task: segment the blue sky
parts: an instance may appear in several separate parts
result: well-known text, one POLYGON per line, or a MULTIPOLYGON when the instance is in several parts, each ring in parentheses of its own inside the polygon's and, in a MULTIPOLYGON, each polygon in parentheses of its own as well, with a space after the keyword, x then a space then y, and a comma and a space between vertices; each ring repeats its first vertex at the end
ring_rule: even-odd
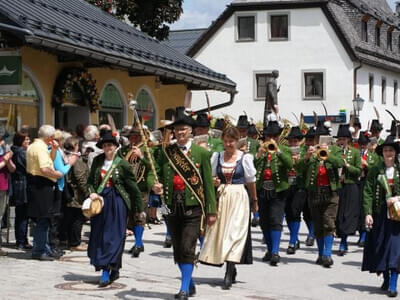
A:
MULTIPOLYGON (((213 20, 215 20, 222 12, 225 8, 232 0, 184 0, 183 7, 184 12, 181 16, 180 20, 171 25, 171 28, 175 30, 180 29, 205 28, 209 26, 213 20)), ((387 0, 393 9, 397 0, 387 0)))

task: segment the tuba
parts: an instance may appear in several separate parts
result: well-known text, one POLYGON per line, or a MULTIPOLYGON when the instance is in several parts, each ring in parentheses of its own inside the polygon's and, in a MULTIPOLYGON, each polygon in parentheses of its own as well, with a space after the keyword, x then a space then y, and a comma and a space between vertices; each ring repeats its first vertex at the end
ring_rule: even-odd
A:
POLYGON ((139 183, 143 181, 146 170, 146 167, 140 159, 135 155, 134 154, 134 148, 140 148, 140 144, 139 146, 135 146, 130 150, 129 150, 125 156, 125 158, 129 163, 132 167, 133 171, 133 173, 136 183, 139 183))

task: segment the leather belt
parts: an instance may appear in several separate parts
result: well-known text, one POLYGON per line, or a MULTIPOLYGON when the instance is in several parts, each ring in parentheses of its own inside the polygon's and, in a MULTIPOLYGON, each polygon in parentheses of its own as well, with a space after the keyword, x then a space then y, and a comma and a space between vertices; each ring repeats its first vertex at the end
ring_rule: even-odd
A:
POLYGON ((263 189, 269 191, 271 191, 275 189, 274 184, 272 180, 267 180, 263 182, 263 189))

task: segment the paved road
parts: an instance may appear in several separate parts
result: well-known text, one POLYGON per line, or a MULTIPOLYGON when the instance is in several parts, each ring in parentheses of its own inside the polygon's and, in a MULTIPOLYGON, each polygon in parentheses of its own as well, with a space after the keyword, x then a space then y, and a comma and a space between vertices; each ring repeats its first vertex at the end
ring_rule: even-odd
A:
MULTIPOLYGON (((123 259, 123 266, 118 284, 113 290, 99 289, 96 284, 99 276, 89 264, 85 253, 67 251, 63 260, 54 262, 42 262, 31 260, 29 253, 5 247, 10 253, 8 257, 0 257, 0 299, 21 299, 27 297, 31 299, 94 299, 98 298, 113 299, 173 299, 173 295, 179 288, 178 268, 173 264, 172 249, 163 249, 164 226, 160 225, 144 232, 145 253, 138 258, 132 258, 125 252, 123 259)), ((288 240, 286 227, 281 248, 281 262, 279 267, 272 267, 261 261, 266 247, 261 244, 261 233, 259 229, 253 230, 253 253, 255 261, 252 266, 238 266, 238 282, 231 290, 227 291, 221 289, 225 269, 200 265, 194 273, 198 294, 194 299, 254 299, 258 300, 281 299, 366 299, 380 299, 387 297, 377 288, 381 283, 381 279, 374 275, 359 271, 363 251, 355 245, 356 237, 350 239, 349 253, 343 257, 334 256, 335 263, 332 269, 326 269, 314 264, 316 257, 316 248, 302 246, 295 255, 289 256, 285 253, 288 240)), ((126 251, 131 247, 134 238, 128 237, 126 251)), ((300 239, 305 240, 305 234, 301 233, 300 239)), ((335 242, 335 250, 339 246, 335 242)), ((85 232, 89 227, 85 226, 85 232)))

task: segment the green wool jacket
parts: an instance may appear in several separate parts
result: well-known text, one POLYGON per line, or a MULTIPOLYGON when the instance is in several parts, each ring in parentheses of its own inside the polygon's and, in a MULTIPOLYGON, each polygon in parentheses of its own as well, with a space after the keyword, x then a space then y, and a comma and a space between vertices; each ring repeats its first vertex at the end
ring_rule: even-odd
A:
POLYGON ((304 145, 302 145, 301 147, 300 145, 299 160, 298 158, 297 162, 293 162, 294 164, 293 168, 295 169, 296 173, 296 186, 300 189, 305 189, 306 187, 306 170, 303 163, 303 165, 300 164, 299 166, 298 161, 303 158, 304 158, 308 148, 304 145))
POLYGON ((210 137, 208 137, 208 143, 207 141, 208 147, 212 153, 217 152, 221 152, 225 149, 223 149, 223 144, 221 139, 214 138, 210 137))
MULTIPOLYGON (((126 160, 122 159, 119 164, 114 170, 110 178, 113 182, 114 187, 122 197, 129 211, 139 213, 143 211, 142 198, 141 192, 136 183, 134 179, 132 168, 126 160)), ((101 179, 100 176, 102 167, 104 163, 105 158, 105 154, 100 154, 94 158, 90 171, 88 179, 88 189, 90 193, 97 193, 97 189, 101 183, 101 179)))
POLYGON ((366 167, 367 174, 374 166, 378 164, 382 161, 382 157, 378 155, 374 152, 372 151, 368 151, 367 154, 367 163, 368 165, 366 167))
POLYGON ((258 141, 254 139, 247 137, 247 152, 251 154, 255 157, 258 151, 259 147, 260 146, 258 141))
MULTIPOLYGON (((341 149, 336 146, 329 146, 329 156, 327 160, 323 162, 325 167, 327 170, 330 182, 331 191, 335 191, 341 188, 340 180, 338 172, 338 169, 343 167, 344 163, 341 154, 341 149)), ((317 189, 317 177, 319 169, 320 163, 317 157, 313 156, 308 160, 304 157, 298 161, 299 167, 305 171, 306 176, 305 181, 306 187, 309 191, 313 191, 317 189)))
MULTIPOLYGON (((288 177, 288 172, 293 166, 292 153, 289 147, 283 145, 279 145, 280 153, 273 153, 270 163, 271 173, 272 171, 272 178, 276 192, 281 192, 286 190, 289 188, 288 177)), ((256 177, 256 187, 258 191, 262 188, 264 180, 264 172, 267 168, 267 160, 268 152, 261 157, 255 160, 255 166, 257 170, 256 177)))
MULTIPOLYGON (((151 168, 150 163, 147 157, 144 146, 139 147, 143 155, 142 159, 139 158, 140 162, 145 166, 145 170, 143 178, 140 182, 137 182, 139 188, 142 192, 146 192, 150 191, 154 184, 154 176, 152 172, 151 173, 151 168)), ((126 154, 131 150, 131 146, 127 145, 122 147, 118 150, 117 155, 124 159, 125 159, 126 154)), ((153 155, 152 152, 152 148, 150 148, 151 155, 153 155)))
MULTIPOLYGON (((190 149, 189 158, 198 169, 203 181, 203 186, 205 199, 204 208, 206 214, 216 214, 216 200, 212 174, 210 158, 212 153, 201 147, 192 143, 190 149)), ((157 157, 156 164, 160 180, 164 187, 164 195, 165 203, 170 206, 172 204, 173 192, 173 178, 175 174, 175 170, 171 166, 163 150, 161 151, 157 157)), ((186 185, 185 190, 185 206, 200 206, 200 204, 190 189, 186 185)))
POLYGON ((342 172, 344 172, 344 184, 353 184, 357 183, 362 171, 361 164, 361 159, 359 150, 355 148, 351 147, 350 146, 348 150, 346 153, 345 160, 349 165, 349 167, 343 167, 342 172))
MULTIPOLYGON (((365 215, 372 215, 379 214, 386 198, 386 193, 384 189, 378 181, 378 175, 380 174, 385 175, 385 166, 383 161, 380 161, 370 169, 368 173, 364 190, 363 210, 365 215)), ((400 167, 397 163, 395 167, 398 170, 395 173, 394 181, 395 191, 395 195, 400 195, 400 179, 399 177, 400 167)))

